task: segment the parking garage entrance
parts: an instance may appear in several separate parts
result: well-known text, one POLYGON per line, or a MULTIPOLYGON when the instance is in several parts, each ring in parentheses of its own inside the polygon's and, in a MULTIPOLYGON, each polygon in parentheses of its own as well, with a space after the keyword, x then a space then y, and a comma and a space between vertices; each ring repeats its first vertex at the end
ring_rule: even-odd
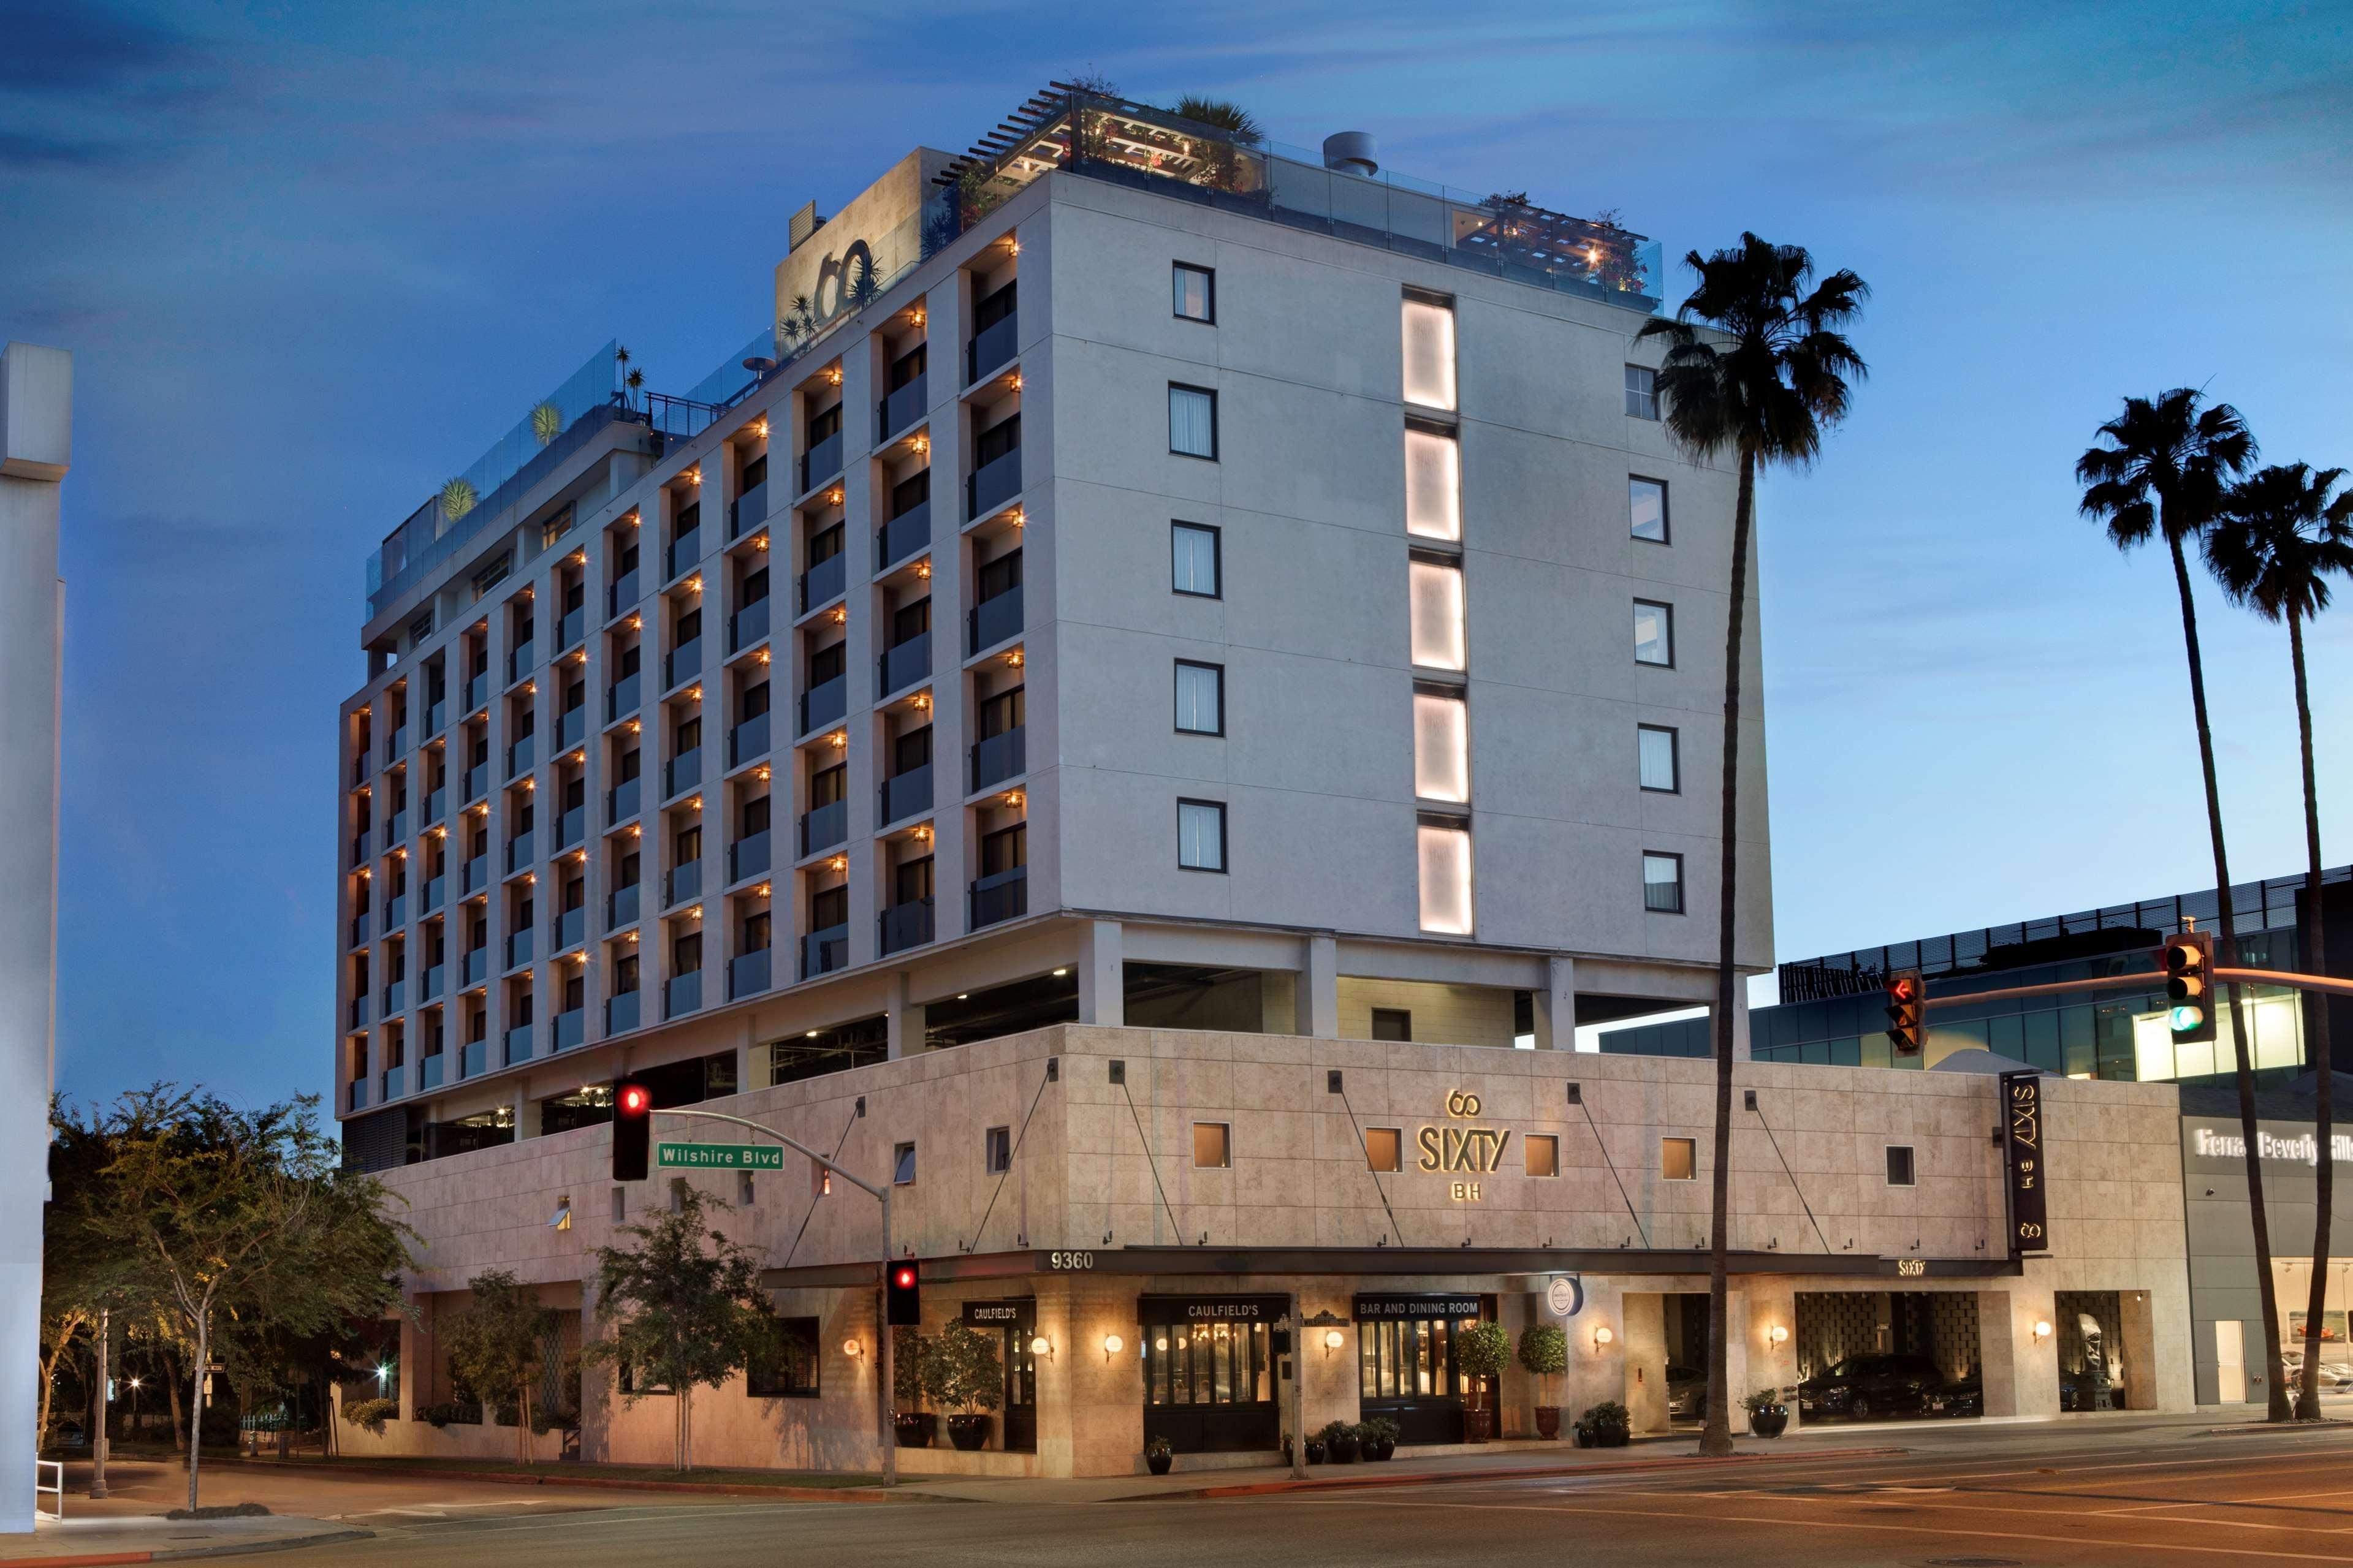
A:
POLYGON ((1969 1292, 1798 1292, 1795 1315, 1801 1424, 1978 1416, 1984 1412, 1978 1298, 1969 1292))

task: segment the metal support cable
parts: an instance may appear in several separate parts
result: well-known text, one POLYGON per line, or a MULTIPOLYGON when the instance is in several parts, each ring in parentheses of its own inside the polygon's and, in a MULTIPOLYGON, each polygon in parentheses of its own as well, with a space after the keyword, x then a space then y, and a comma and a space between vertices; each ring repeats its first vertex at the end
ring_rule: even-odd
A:
POLYGON ((1631 1219, 1637 1227, 1637 1234, 1643 1239, 1646 1251, 1650 1247, 1647 1234, 1609 1155, 1588 1105, 1585 1104, 1580 1094, 1577 1103, 1585 1114, 1597 1144, 1603 1155, 1606 1168, 1609 1169, 1631 1219))
MULTIPOLYGON (((1367 1168, 1388 1218, 1392 1235, 1402 1248, 1403 1244, 1401 1231, 1383 1185, 1378 1181, 1378 1172, 1371 1170, 1368 1158, 1367 1168)), ((1340 1095, 1356 1131, 1360 1150, 1365 1147, 1363 1131, 1343 1087, 1340 1095)))
POLYGON ((1762 1118, 1761 1102, 1751 1110, 1767 1134, 1768 1140, 1791 1184, 1800 1200, 1801 1207, 1815 1228, 1826 1254, 1831 1253, 1826 1237, 1804 1194, 1801 1187, 1778 1146, 1778 1140, 1768 1123, 1762 1118))
POLYGON ((1149 1140, 1141 1124, 1140 1115, 1134 1105, 1132 1095, 1123 1077, 1121 1087, 1144 1150, 1155 1188, 1171 1225, 1173 1237, 1181 1246, 1183 1239, 1183 1227, 1176 1220, 1160 1181, 1149 1144, 1149 1140))
MULTIPOLYGON (((819 1194, 813 1193, 810 1204, 779 1268, 788 1266, 814 1215, 819 1194)), ((860 1117, 854 1109, 834 1152, 834 1158, 838 1160, 850 1132, 860 1117)))
POLYGON ((1055 1080, 1055 1075, 1050 1070, 1041 1079, 1029 1108, 1015 1138, 1008 1154, 1006 1170, 999 1173, 999 1180, 975 1230, 972 1244, 966 1251, 977 1251, 987 1224, 1018 1155, 1029 1126, 1042 1098, 1043 1091, 1048 1083, 1055 1080))

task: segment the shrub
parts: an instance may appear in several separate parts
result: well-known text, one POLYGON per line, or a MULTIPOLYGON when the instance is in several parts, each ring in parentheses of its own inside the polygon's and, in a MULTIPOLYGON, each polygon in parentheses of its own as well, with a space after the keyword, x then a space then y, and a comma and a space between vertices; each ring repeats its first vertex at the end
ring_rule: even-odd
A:
POLYGON ((946 1328, 934 1342, 930 1354, 937 1370, 937 1398, 968 1415, 996 1410, 1002 1402, 1005 1378, 995 1339, 958 1323, 946 1328))
POLYGON ((385 1422, 398 1417, 398 1402, 393 1399, 375 1398, 344 1403, 342 1408, 343 1418, 349 1424, 361 1427, 375 1435, 381 1435, 385 1422))
POLYGON ((1314 1434, 1315 1439, 1324 1444, 1328 1449, 1333 1444, 1352 1437, 1355 1430, 1351 1424, 1335 1419, 1327 1423, 1314 1434))
POLYGON ((1457 1334, 1455 1344, 1456 1363, 1460 1372, 1469 1376, 1488 1380, 1499 1376, 1510 1363, 1513 1349, 1508 1331, 1499 1323, 1482 1321, 1457 1334))
POLYGON ((1567 1363, 1567 1338, 1564 1331, 1555 1324, 1535 1323, 1524 1330, 1518 1342, 1517 1355, 1520 1363, 1526 1371, 1543 1380, 1547 1395, 1553 1392, 1550 1380, 1565 1373, 1567 1363))
POLYGON ((1743 1408, 1752 1415, 1778 1409, 1782 1405, 1780 1391, 1776 1387, 1766 1387, 1745 1396, 1741 1401, 1743 1408))
POLYGON ((1591 1431, 1630 1427, 1630 1414, 1624 1405, 1616 1401, 1602 1401, 1588 1408, 1579 1419, 1578 1426, 1591 1431))
POLYGON ((427 1422, 438 1429, 465 1419, 468 1410, 454 1402, 443 1402, 420 1408, 417 1413, 417 1418, 427 1422))

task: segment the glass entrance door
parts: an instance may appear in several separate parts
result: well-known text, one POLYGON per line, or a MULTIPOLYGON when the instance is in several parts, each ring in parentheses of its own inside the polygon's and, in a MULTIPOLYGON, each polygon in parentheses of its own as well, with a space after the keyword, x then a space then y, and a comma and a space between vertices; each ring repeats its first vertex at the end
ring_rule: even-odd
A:
POLYGON ((1030 1326, 1007 1326, 1000 1331, 1003 1337, 1001 1363, 1005 1369, 1005 1397, 1002 1425, 1004 1450, 1010 1452, 1035 1452, 1037 1423, 1035 1367, 1030 1344, 1036 1331, 1030 1326))
POLYGON ((1403 1444, 1456 1444, 1464 1441, 1463 1391, 1454 1363, 1454 1340, 1462 1329, 1474 1325, 1479 1319, 1409 1317, 1358 1322, 1360 1406, 1363 1416, 1385 1415, 1399 1424, 1403 1444))
POLYGON ((1142 1359, 1145 1396, 1145 1437, 1166 1436, 1176 1452, 1242 1451, 1275 1448, 1280 1441, 1280 1415, 1272 1375, 1266 1321, 1145 1324, 1142 1359))

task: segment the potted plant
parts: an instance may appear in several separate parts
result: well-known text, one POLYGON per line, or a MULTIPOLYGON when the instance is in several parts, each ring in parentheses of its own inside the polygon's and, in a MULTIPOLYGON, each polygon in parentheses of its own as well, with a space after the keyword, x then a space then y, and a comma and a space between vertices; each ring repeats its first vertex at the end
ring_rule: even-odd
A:
POLYGON ((1465 1436, 1467 1442, 1484 1443, 1495 1435, 1495 1415, 1493 1404, 1493 1380, 1500 1376, 1509 1363, 1514 1351, 1508 1333, 1499 1322, 1481 1322, 1458 1333, 1454 1342, 1455 1365, 1463 1381, 1470 1408, 1466 1410, 1465 1436))
POLYGON ((1376 1415, 1359 1424, 1359 1432, 1363 1434, 1362 1451, 1367 1460, 1388 1461, 1393 1458, 1402 1429, 1396 1421, 1385 1415, 1376 1415))
POLYGON ((1768 1438, 1780 1436, 1787 1427, 1788 1415, 1778 1388, 1767 1387, 1743 1397, 1742 1405, 1748 1414, 1751 1434, 1768 1438))
POLYGON ((1626 1406, 1617 1401, 1604 1401, 1588 1407, 1577 1424, 1578 1447, 1623 1447, 1628 1444, 1630 1431, 1630 1417, 1626 1406))
MULTIPOLYGON (((1147 1440, 1145 1455, 1150 1473, 1156 1476, 1168 1474, 1173 1463, 1173 1448, 1166 1436, 1156 1435, 1147 1440)), ((1288 1457, 1288 1439, 1286 1435, 1286 1459, 1288 1457)))
MULTIPOLYGON (((1521 1365, 1539 1381, 1540 1397, 1557 1394, 1555 1380, 1566 1371, 1567 1363, 1566 1331, 1553 1323, 1534 1323, 1523 1331, 1518 1342, 1517 1356, 1521 1365)), ((1541 1438, 1556 1439, 1559 1436, 1560 1413, 1556 1403, 1538 1403, 1535 1407, 1536 1429, 1541 1438)))
POLYGON ((958 1408, 947 1420, 951 1440, 958 1451, 976 1451, 987 1446, 994 1419, 989 1414, 1003 1402, 1004 1374, 994 1339, 958 1323, 948 1328, 935 1340, 930 1352, 938 1369, 938 1398, 958 1408))
POLYGON ((1336 1419, 1326 1424, 1318 1434, 1330 1462, 1336 1464, 1354 1463, 1359 1456, 1360 1445, 1354 1426, 1336 1419))
POLYGON ((1306 1462, 1310 1465, 1320 1465, 1326 1462, 1327 1454, 1324 1441, 1320 1433, 1307 1436, 1305 1443, 1306 1462))
POLYGON ((929 1447, 937 1431, 934 1415, 920 1407, 937 1394, 936 1363, 929 1342, 912 1325, 892 1329, 894 1426, 898 1446, 904 1447, 929 1447))

